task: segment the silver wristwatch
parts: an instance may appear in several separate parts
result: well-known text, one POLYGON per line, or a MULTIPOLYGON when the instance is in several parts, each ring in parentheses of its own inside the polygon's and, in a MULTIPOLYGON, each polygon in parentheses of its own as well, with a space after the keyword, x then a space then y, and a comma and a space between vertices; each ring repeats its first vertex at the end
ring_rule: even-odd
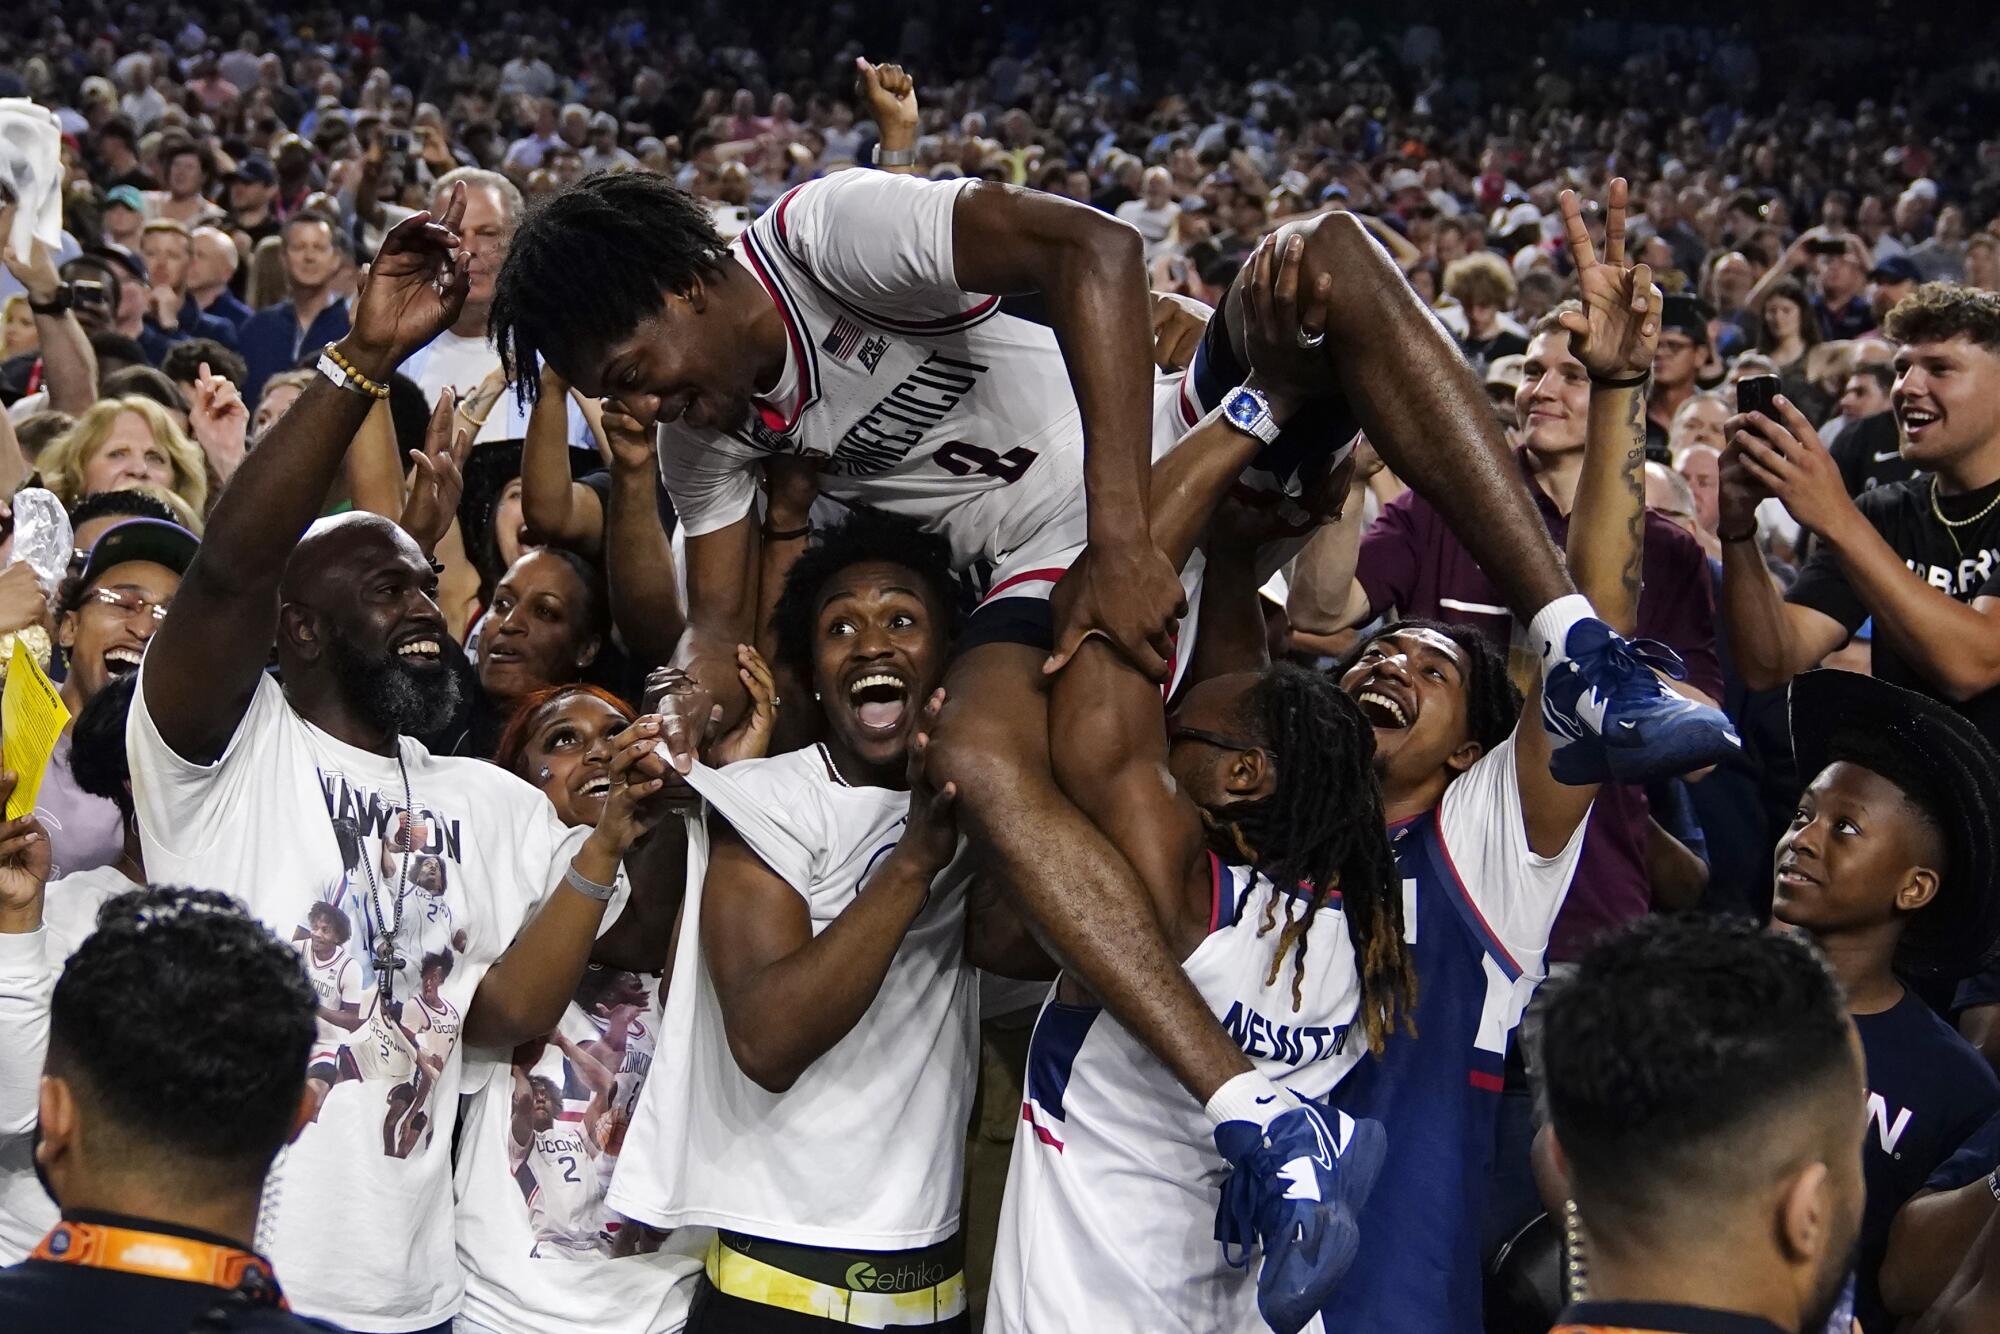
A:
POLYGON ((1246 386, 1239 386, 1226 396, 1221 405, 1222 416, 1232 425, 1255 437, 1268 446, 1279 434, 1280 426, 1271 413, 1268 402, 1263 394, 1246 386))

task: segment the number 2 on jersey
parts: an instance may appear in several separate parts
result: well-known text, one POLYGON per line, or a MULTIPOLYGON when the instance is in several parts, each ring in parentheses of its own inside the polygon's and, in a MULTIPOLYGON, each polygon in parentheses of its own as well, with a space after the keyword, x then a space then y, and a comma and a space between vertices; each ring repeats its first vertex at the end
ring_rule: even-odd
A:
POLYGON ((1038 458, 1037 453, 1022 447, 1012 448, 1003 455, 981 446, 960 440, 942 445, 932 456, 937 465, 958 476, 982 475, 1000 479, 1007 484, 1018 482, 1038 458))

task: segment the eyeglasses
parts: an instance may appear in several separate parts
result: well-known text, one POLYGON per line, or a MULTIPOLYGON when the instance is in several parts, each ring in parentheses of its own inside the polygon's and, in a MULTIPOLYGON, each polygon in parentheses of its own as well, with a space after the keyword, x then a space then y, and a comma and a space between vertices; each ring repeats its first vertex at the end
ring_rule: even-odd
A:
POLYGON ((142 611, 150 615, 155 623, 163 621, 168 613, 169 602, 153 600, 133 589, 98 588, 87 594, 90 600, 115 608, 124 616, 129 617, 142 611))
POLYGON ((1244 752, 1263 749, 1261 745, 1246 740, 1200 729, 1173 725, 1168 728, 1168 739, 1170 743, 1186 740, 1208 745, 1225 750, 1244 752))

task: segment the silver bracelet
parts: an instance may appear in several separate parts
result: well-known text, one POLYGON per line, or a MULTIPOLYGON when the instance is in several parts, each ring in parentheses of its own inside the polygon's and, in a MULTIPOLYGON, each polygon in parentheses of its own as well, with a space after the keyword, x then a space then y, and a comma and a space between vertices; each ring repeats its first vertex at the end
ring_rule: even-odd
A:
POLYGON ((589 879, 581 874, 573 863, 565 870, 564 882, 579 893, 594 900, 602 902, 610 900, 616 891, 615 876, 613 884, 600 884, 589 879))
POLYGON ((914 146, 900 149, 884 149, 878 141, 873 149, 872 158, 874 165, 883 167, 892 166, 913 166, 917 160, 917 151, 914 146))

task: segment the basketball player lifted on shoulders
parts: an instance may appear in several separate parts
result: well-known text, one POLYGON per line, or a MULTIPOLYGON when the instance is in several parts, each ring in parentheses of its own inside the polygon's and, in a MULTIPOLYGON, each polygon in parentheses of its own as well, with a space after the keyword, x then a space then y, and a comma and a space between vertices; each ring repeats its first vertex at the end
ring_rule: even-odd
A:
MULTIPOLYGON (((497 286, 492 329, 512 377, 532 396, 543 359, 586 394, 610 397, 638 421, 659 424, 662 473, 687 535, 688 626, 674 660, 732 716, 742 706, 733 653, 750 635, 755 596, 741 577, 765 543, 801 536, 760 531, 755 469, 769 455, 804 455, 819 461, 826 495, 904 514, 948 538, 959 566, 991 565, 992 583, 946 678, 950 704, 937 737, 939 772, 965 794, 961 826, 996 858, 1042 939, 1207 1108, 1219 1129, 1236 1120, 1312 1139, 1324 1133, 1308 1109, 1292 1109, 1209 1013, 1159 932, 1139 874, 1069 794, 1102 778, 1085 767, 1057 782, 1049 739, 1083 723, 1052 703, 1041 679, 1097 634, 1154 681, 1166 680, 1191 647, 1172 638, 1187 596, 1149 521, 1150 467, 1204 411, 1224 407, 1271 446, 1257 468, 1295 490, 1298 467, 1344 447, 1361 425, 1399 474, 1435 501, 1531 625, 1553 678, 1546 711, 1568 780, 1687 771, 1736 744, 1723 716, 1666 692, 1576 596, 1499 436, 1480 386, 1379 245, 1346 213, 1286 225, 1283 261, 1302 270, 1320 315, 1294 333, 1338 390, 1303 407, 1285 440, 1245 374, 1235 289, 1181 383, 1154 383, 1141 239, 1128 225, 1056 196, 974 181, 939 182, 857 169, 798 186, 733 242, 722 241, 699 202, 647 173, 594 177, 542 203, 522 221, 497 286), (1048 327, 1001 312, 997 294, 1039 293, 1048 327)), ((1258 1189, 1281 1196, 1288 1183, 1271 1176, 1258 1189)))

